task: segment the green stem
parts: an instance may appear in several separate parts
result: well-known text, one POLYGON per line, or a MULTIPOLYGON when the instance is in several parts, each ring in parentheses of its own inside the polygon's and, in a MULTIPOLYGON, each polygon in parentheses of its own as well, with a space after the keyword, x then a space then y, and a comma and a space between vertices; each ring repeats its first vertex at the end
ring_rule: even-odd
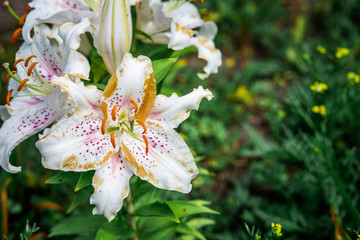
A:
POLYGON ((133 217, 134 210, 133 206, 131 193, 130 192, 126 200, 127 202, 127 208, 129 215, 129 220, 130 226, 135 232, 135 236, 134 234, 133 240, 138 240, 138 237, 136 231, 136 224, 134 216, 133 217))
POLYGON ((13 10, 10 5, 8 1, 6 1, 5 0, 4 5, 13 17, 16 18, 19 22, 20 18, 13 10))

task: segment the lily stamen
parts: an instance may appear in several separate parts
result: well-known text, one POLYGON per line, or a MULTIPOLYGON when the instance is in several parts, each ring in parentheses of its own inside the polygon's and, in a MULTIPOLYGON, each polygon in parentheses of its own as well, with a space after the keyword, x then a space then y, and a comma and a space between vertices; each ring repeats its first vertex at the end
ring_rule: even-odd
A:
POLYGON ((105 133, 105 126, 107 119, 107 117, 105 117, 102 122, 101 127, 101 132, 103 136, 105 133))
POLYGON ((111 114, 113 122, 114 121, 116 121, 116 113, 117 107, 120 105, 115 105, 112 109, 111 114))
POLYGON ((21 36, 22 28, 19 28, 15 30, 12 36, 11 41, 12 44, 15 44, 17 38, 21 36))
POLYGON ((17 69, 17 64, 20 62, 24 61, 24 59, 21 58, 17 59, 14 63, 14 68, 17 69))
POLYGON ((8 73, 6 77, 7 82, 11 81, 10 80, 10 75, 8 73))
POLYGON ((113 147, 116 148, 115 136, 115 132, 113 132, 115 131, 111 132, 111 142, 113 147))
POLYGON ((28 14, 29 13, 25 13, 20 19, 19 21, 19 25, 22 26, 24 23, 28 14))
POLYGON ((144 134, 142 135, 146 146, 146 154, 148 154, 149 150, 148 140, 146 136, 144 134))
POLYGON ((8 106, 11 106, 10 101, 11 95, 13 91, 13 89, 10 89, 8 93, 6 98, 6 102, 8 106))
POLYGON ((28 69, 27 74, 29 77, 31 75, 32 71, 36 64, 38 64, 38 62, 33 62, 28 69))
POLYGON ((141 121, 140 120, 136 120, 137 123, 143 127, 144 131, 143 130, 142 134, 145 134, 147 130, 147 128, 145 124, 141 121))
POLYGON ((137 113, 138 109, 138 106, 136 102, 134 102, 136 101, 132 99, 128 100, 132 103, 135 109, 135 113, 137 113))
POLYGON ((17 90, 17 91, 21 91, 21 90, 26 83, 27 81, 28 83, 29 79, 24 79, 20 84, 17 90))
POLYGON ((27 59, 26 57, 25 63, 25 67, 28 67, 29 62, 32 58, 37 57, 36 55, 33 55, 29 56, 27 59))

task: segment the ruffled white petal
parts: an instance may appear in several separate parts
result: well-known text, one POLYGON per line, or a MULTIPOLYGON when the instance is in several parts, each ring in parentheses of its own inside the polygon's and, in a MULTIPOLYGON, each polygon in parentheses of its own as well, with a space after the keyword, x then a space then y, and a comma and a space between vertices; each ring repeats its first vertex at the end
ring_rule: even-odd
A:
POLYGON ((72 116, 65 118, 53 125, 51 129, 46 132, 46 135, 39 135, 40 140, 36 144, 36 145, 42 155, 42 162, 43 166, 50 169, 68 171, 82 171, 98 169, 108 162, 116 153, 118 149, 113 148, 110 139, 110 134, 102 135, 100 130, 102 119, 98 112, 89 110, 77 110, 72 116))
POLYGON ((24 24, 22 32, 23 37, 26 42, 32 42, 33 40, 30 33, 34 26, 40 24, 44 23, 48 23, 60 25, 67 22, 72 22, 76 23, 80 22, 83 18, 96 19, 97 13, 91 11, 87 4, 82 0, 34 0, 29 4, 33 9, 28 15, 24 24))
MULTIPOLYGON (((158 122, 154 122, 146 121, 147 131, 146 135, 149 143, 149 151, 146 155, 146 146, 144 142, 136 139, 125 133, 122 135, 121 142, 121 149, 122 155, 126 160, 133 172, 142 179, 147 181, 159 188, 170 190, 174 190, 186 193, 191 192, 191 181, 199 173, 190 150, 180 135, 177 133, 170 127, 164 124, 162 125, 158 122)), ((134 132, 139 136, 141 136, 142 128, 137 128, 134 132)))
POLYGON ((187 2, 177 7, 175 6, 180 3, 177 1, 172 1, 164 3, 163 12, 164 12, 166 17, 170 18, 182 27, 184 28, 193 29, 201 26, 204 22, 201 18, 197 8, 194 4, 187 2))
POLYGON ((190 113, 192 109, 198 110, 200 102, 204 97, 210 100, 213 96, 211 92, 207 89, 204 90, 202 86, 200 86, 196 89, 195 89, 190 93, 181 97, 177 96, 174 92, 169 98, 163 95, 158 95, 153 109, 148 118, 148 120, 153 121, 162 122, 173 128, 175 128, 183 121, 189 117, 190 113))
POLYGON ((218 72, 218 68, 222 65, 222 55, 219 49, 216 49, 213 40, 204 38, 205 37, 199 36, 192 39, 192 45, 196 46, 198 49, 198 57, 208 62, 204 68, 204 73, 198 73, 199 78, 203 79, 207 78, 210 74, 214 74, 218 72))
POLYGON ((110 221, 115 217, 118 211, 122 208, 123 204, 123 199, 127 197, 130 191, 129 181, 133 174, 133 173, 124 159, 117 153, 111 160, 99 169, 95 173, 92 184, 94 188, 94 192, 90 199, 90 203, 97 206, 93 209, 93 214, 103 215, 110 221))
POLYGON ((87 18, 83 18, 80 23, 76 24, 71 22, 66 23, 60 26, 59 31, 59 35, 64 42, 62 43, 66 46, 72 49, 77 50, 80 46, 80 36, 89 30, 91 23, 89 19, 87 18))
POLYGON ((171 25, 171 36, 168 44, 168 48, 170 48, 174 50, 181 50, 191 45, 193 34, 194 36, 195 31, 193 31, 190 29, 184 28, 177 24, 173 21, 171 25))

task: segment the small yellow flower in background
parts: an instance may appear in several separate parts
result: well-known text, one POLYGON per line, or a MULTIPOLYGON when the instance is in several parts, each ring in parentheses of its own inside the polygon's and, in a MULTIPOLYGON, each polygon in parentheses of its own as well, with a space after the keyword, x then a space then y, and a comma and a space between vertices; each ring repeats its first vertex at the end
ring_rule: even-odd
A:
POLYGON ((277 111, 278 116, 281 118, 287 117, 286 116, 286 112, 284 110, 280 109, 277 111))
POLYGON ((360 240, 360 234, 357 235, 357 240, 360 240))
POLYGON ((273 230, 273 232, 275 235, 280 237, 281 236, 282 236, 281 230, 282 226, 280 224, 276 224, 272 223, 271 226, 273 230))
POLYGON ((321 114, 323 116, 327 115, 326 114, 326 109, 324 105, 319 105, 321 106, 316 105, 312 107, 312 112, 316 113, 317 114, 321 114))
POLYGON ((235 59, 231 57, 225 60, 227 61, 225 63, 227 67, 231 68, 235 66, 235 59))
POLYGON ((179 58, 178 64, 181 66, 185 66, 189 63, 188 62, 186 58, 181 58, 180 60, 179 58))
POLYGON ((316 49, 317 51, 322 54, 325 54, 327 51, 323 46, 319 45, 316 47, 316 49))
POLYGON ((237 101, 241 102, 247 107, 249 107, 253 106, 254 102, 252 94, 249 91, 245 85, 240 85, 236 90, 236 91, 228 96, 229 100, 233 101, 237 101))
POLYGON ((359 83, 360 81, 360 76, 353 72, 348 72, 347 74, 347 78, 350 82, 350 84, 352 84, 359 83))
POLYGON ((261 238, 261 236, 257 234, 256 233, 255 238, 256 240, 260 240, 261 238))
POLYGON ((349 54, 350 52, 351 51, 347 48, 337 48, 337 52, 335 54, 336 58, 340 58, 339 59, 349 54))
POLYGON ((313 85, 310 86, 310 89, 315 93, 324 93, 328 88, 327 84, 316 81, 315 81, 313 85))

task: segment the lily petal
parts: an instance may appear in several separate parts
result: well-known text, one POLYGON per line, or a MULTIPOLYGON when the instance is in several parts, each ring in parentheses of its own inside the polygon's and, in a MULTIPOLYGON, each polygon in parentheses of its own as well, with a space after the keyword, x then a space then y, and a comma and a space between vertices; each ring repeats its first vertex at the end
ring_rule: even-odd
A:
POLYGON ((184 28, 193 29, 201 26, 204 22, 201 18, 197 8, 194 4, 187 2, 184 3, 177 7, 175 6, 180 3, 178 2, 180 1, 171 1, 164 3, 163 12, 164 12, 166 17, 171 19, 173 20, 182 27, 184 28))
POLYGON ((118 211, 122 208, 123 204, 123 199, 127 197, 130 191, 129 181, 133 174, 125 160, 117 153, 110 161, 103 166, 97 170, 93 178, 92 184, 94 188, 94 192, 90 199, 90 203, 97 206, 93 209, 93 214, 101 215, 102 214, 110 221, 115 217, 118 211))
MULTIPOLYGON (((142 179, 147 181, 159 188, 170 190, 174 190, 186 193, 191 192, 191 180, 196 177, 198 171, 192 155, 189 148, 179 134, 169 126, 147 121, 147 131, 146 135, 149 143, 149 151, 146 155, 146 146, 144 142, 140 141, 125 133, 122 135, 121 142, 121 151, 128 164, 134 173, 142 179)), ((140 137, 142 129, 139 128, 134 131, 140 137)))
POLYGON ((158 95, 153 109, 148 119, 152 121, 162 122, 166 122, 170 127, 175 128, 183 121, 189 117, 190 113, 192 109, 198 110, 200 102, 204 97, 210 100, 213 96, 211 92, 205 88, 205 91, 201 85, 196 89, 195 89, 190 93, 181 97, 174 93, 169 97, 162 95, 158 95))
POLYGON ((11 100, 11 106, 6 108, 11 116, 4 122, 0 130, 0 163, 1 167, 10 172, 15 173, 21 170, 21 168, 12 166, 9 162, 9 158, 13 149, 21 142, 45 128, 62 115, 66 108, 64 108, 64 101, 67 97, 60 93, 58 89, 55 89, 51 95, 47 98, 57 98, 58 105, 61 105, 59 109, 51 108, 55 106, 49 106, 49 103, 43 99, 34 97, 24 98, 16 98, 11 100))
POLYGON ((173 21, 171 25, 171 35, 170 39, 168 43, 168 48, 170 48, 177 51, 177 50, 181 50, 191 45, 193 35, 195 34, 195 31, 194 31, 190 29, 181 27, 179 24, 177 24, 173 21))
POLYGON ((130 110, 134 111, 133 105, 130 101, 131 98, 138 104, 139 108, 135 116, 135 118, 144 122, 150 113, 156 98, 156 83, 150 59, 144 56, 140 56, 135 58, 128 52, 124 57, 124 58, 121 64, 109 80, 108 84, 104 91, 103 98, 108 106, 109 113, 114 106, 117 105, 126 112, 130 110))
MULTIPOLYGON (((45 132, 47 135, 39 135, 40 140, 36 144, 36 145, 43 157, 42 162, 43 166, 50 169, 68 171, 82 171, 98 169, 106 163, 117 153, 118 149, 114 149, 111 143, 110 134, 102 135, 100 129, 102 121, 101 112, 89 110, 78 110, 72 116, 65 118, 53 125, 51 129, 45 132)), ((120 146, 118 142, 116 146, 120 146)))
POLYGON ((33 0, 29 5, 34 9, 29 12, 23 27, 22 34, 25 42, 32 42, 33 40, 30 34, 34 26, 43 23, 48 23, 60 25, 67 22, 72 22, 76 23, 80 22, 84 18, 88 18, 92 20, 97 18, 97 13, 91 11, 88 5, 82 0, 33 0))

